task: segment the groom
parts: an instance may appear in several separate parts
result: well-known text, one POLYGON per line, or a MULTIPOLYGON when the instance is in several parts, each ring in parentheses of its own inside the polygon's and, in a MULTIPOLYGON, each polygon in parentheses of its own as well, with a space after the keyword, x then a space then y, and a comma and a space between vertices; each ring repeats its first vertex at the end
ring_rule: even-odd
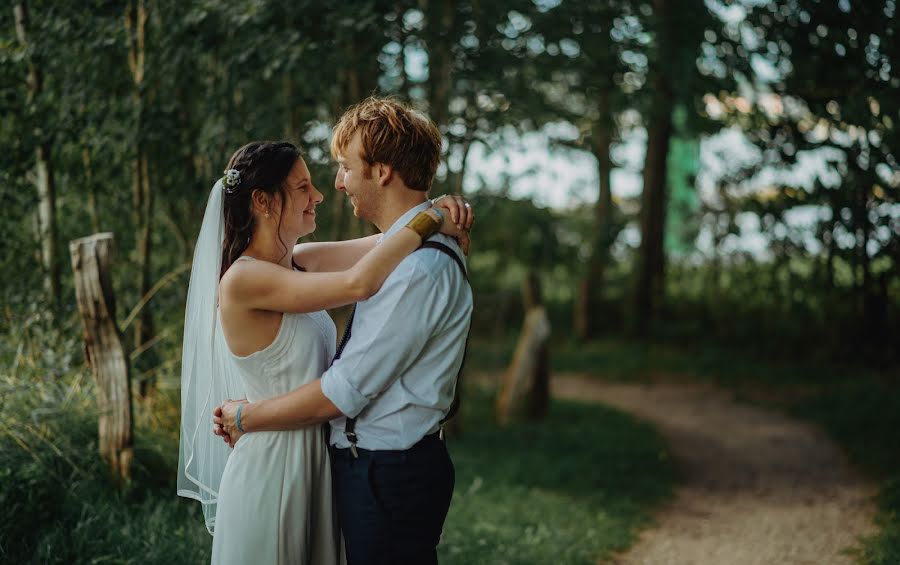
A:
MULTIPOLYGON (((240 421, 244 432, 290 430, 330 420, 331 459, 338 510, 349 565, 377 563, 437 563, 436 549, 454 488, 454 469, 440 432, 441 422, 451 409, 472 313, 472 296, 459 247, 454 240, 438 233, 421 249, 409 255, 387 279, 378 294, 356 305, 333 364, 320 379, 279 397, 243 405, 240 421)), ((335 126, 331 149, 339 164, 334 188, 348 195, 356 216, 371 221, 387 238, 403 228, 418 212, 431 206, 427 198, 440 159, 441 135, 432 121, 393 100, 370 98, 347 110, 335 126)), ((240 437, 235 418, 239 403, 227 402, 216 411, 217 432, 232 444, 240 437)))

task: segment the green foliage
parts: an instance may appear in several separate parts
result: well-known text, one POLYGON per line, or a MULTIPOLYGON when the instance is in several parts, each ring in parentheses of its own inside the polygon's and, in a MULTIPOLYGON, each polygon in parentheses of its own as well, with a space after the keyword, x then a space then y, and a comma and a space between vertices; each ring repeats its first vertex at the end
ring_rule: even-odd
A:
MULTIPOLYGON (((0 102, 0 235, 4 242, 0 266, 18 276, 5 278, 0 290, 5 303, 44 303, 34 212, 38 201, 32 185, 36 144, 49 141, 56 188, 65 304, 73 301, 64 242, 99 230, 115 232, 118 255, 113 275, 122 317, 138 300, 131 174, 138 144, 146 150, 153 195, 151 279, 157 281, 189 259, 208 190, 234 148, 253 138, 288 138, 301 143, 320 188, 329 187, 333 173, 327 146, 330 125, 343 108, 373 91, 407 98, 437 119, 448 144, 434 193, 460 190, 471 147, 502 148, 511 132, 541 131, 556 146, 593 155, 603 172, 632 166, 618 156, 625 136, 640 136, 653 101, 652 70, 664 57, 672 63, 673 97, 687 112, 679 134, 688 141, 734 124, 762 149, 758 162, 728 170, 715 180, 716 192, 687 223, 715 239, 711 256, 694 255, 669 265, 668 300, 656 332, 677 333, 692 325, 730 340, 783 341, 785 350, 825 343, 844 356, 868 346, 881 352, 898 319, 897 190, 895 144, 897 115, 895 43, 892 0, 864 3, 846 12, 844 4, 788 0, 743 6, 724 18, 717 3, 681 3, 667 15, 680 32, 669 53, 661 53, 661 24, 652 4, 644 1, 468 3, 414 5, 357 0, 336 7, 318 2, 189 2, 170 6, 148 1, 145 85, 139 102, 129 66, 124 2, 66 3, 30 0, 27 46, 17 41, 12 10, 0 10, 0 102), (744 189, 760 172, 782 169, 821 149, 834 174, 805 188, 779 182, 769 196, 744 189), (740 235, 736 217, 756 215, 769 242, 768 257, 750 259, 728 251, 728 240, 740 235), (751 88, 780 96, 783 113, 769 112, 759 103, 743 114, 731 103, 751 88), (812 205, 820 212, 810 227, 790 228, 789 213, 812 205), (25 79, 33 65, 44 79, 41 95, 32 101, 25 79), (760 77, 754 58, 770 61, 777 77, 760 77), (821 121, 846 136, 817 137, 814 126, 821 121), (719 100, 725 109, 717 118, 707 112, 709 100, 719 100), (865 335, 850 335, 849 327, 866 326, 865 335), (797 331, 812 326, 816 340, 797 331)), ((477 332, 498 337, 519 322, 518 286, 525 271, 538 271, 552 305, 556 331, 569 332, 579 282, 603 245, 613 249, 590 311, 605 331, 620 331, 629 313, 637 199, 615 199, 609 216, 599 221, 590 205, 554 211, 508 195, 515 178, 504 177, 499 187, 482 183, 469 194, 479 211, 472 264, 478 294, 489 313, 474 324, 477 332)), ((154 347, 176 347, 185 285, 181 278, 149 303, 165 341, 154 347)), ((319 240, 367 234, 338 194, 330 193, 321 208, 319 240)))
POLYGON ((199 507, 174 496, 174 467, 156 460, 178 450, 171 440, 153 445, 144 443, 156 432, 148 429, 139 430, 134 481, 121 492, 117 491, 100 460, 96 444, 96 416, 87 412, 70 412, 34 428, 22 421, 0 437, 0 501, 17 519, 0 521, 0 553, 7 562, 43 564, 111 561, 119 563, 198 563, 207 560, 210 538, 205 529, 199 507))
POLYGON ((900 428, 900 387, 896 382, 867 378, 846 377, 837 385, 818 388, 817 393, 793 405, 791 410, 819 423, 842 444, 855 462, 871 475, 879 480, 879 512, 876 521, 881 531, 865 540, 860 555, 862 562, 868 565, 888 565, 900 561, 900 445, 897 433, 900 428))
POLYGON ((174 468, 177 462, 177 431, 159 426, 159 418, 165 417, 170 426, 179 420, 166 412, 177 411, 177 396, 161 394, 153 410, 138 410, 132 481, 120 491, 115 487, 97 450, 97 418, 92 379, 81 357, 80 337, 71 327, 60 332, 43 312, 22 313, 15 330, 0 342, 0 364, 11 369, 0 377, 0 406, 5 420, 0 430, 0 501, 14 519, 0 520, 0 560, 11 563, 76 563, 106 560, 123 563, 201 562, 207 559, 209 539, 198 508, 174 496, 174 468))
MULTIPOLYGON (((816 295, 818 316, 835 309, 852 311, 836 325, 847 327, 852 317, 863 329, 856 344, 886 347, 896 315, 896 286, 900 265, 898 250, 897 207, 900 200, 900 179, 897 175, 897 121, 900 117, 896 1, 888 0, 858 3, 785 0, 763 3, 740 3, 747 17, 724 25, 720 35, 710 35, 707 53, 716 53, 722 66, 719 71, 740 76, 753 90, 742 109, 736 109, 735 99, 724 101, 723 121, 737 125, 760 150, 759 168, 742 172, 719 187, 726 198, 739 199, 738 208, 758 216, 769 241, 773 270, 785 274, 782 266, 801 257, 813 263, 811 271, 802 278, 816 288, 803 289, 816 295), (800 183, 789 173, 803 169, 802 162, 813 157, 825 164, 810 182, 800 183), (792 228, 788 215, 803 210, 817 212, 805 229, 792 228), (746 184, 762 176, 768 179, 770 190, 747 193, 746 184)), ((794 298, 773 287, 772 298, 794 298)), ((766 281, 764 272, 756 280, 766 281)))
POLYGON ((483 395, 467 400, 464 409, 464 435, 448 444, 456 469, 456 489, 439 551, 442 563, 589 563, 630 545, 637 530, 648 524, 648 511, 669 495, 674 476, 673 467, 657 435, 646 425, 622 414, 605 408, 567 403, 553 403, 547 421, 502 429, 493 425, 490 400, 483 395))
POLYGON ((881 490, 879 498, 880 513, 876 520, 881 532, 866 541, 861 556, 866 565, 888 565, 900 561, 900 476, 896 475, 881 490))
MULTIPOLYGON (((848 374, 858 375, 868 384, 874 373, 851 363, 835 363, 829 359, 789 358, 763 354, 753 348, 718 345, 713 342, 693 340, 682 334, 653 340, 628 340, 616 337, 600 339, 585 343, 563 338, 551 341, 549 348, 549 360, 551 371, 559 373, 576 373, 600 375, 605 379, 627 381, 642 381, 660 375, 692 376, 714 381, 718 384, 729 387, 757 386, 762 387, 805 387, 815 384, 827 385, 846 381, 848 374)), ((475 371, 496 371, 505 368, 511 358, 515 344, 513 340, 475 340, 471 341, 466 366, 475 371)))

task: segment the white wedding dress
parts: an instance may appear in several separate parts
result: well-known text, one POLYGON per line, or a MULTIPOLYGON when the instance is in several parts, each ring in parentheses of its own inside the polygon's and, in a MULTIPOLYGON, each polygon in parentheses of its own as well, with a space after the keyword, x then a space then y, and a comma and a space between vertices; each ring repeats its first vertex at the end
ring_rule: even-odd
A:
MULTIPOLYGON (((248 433, 240 438, 227 461, 221 483, 215 521, 212 557, 212 565, 327 565, 344 563, 342 540, 333 501, 330 464, 322 426, 313 426, 302 430, 248 433)), ((331 319, 324 311, 308 314, 284 313, 278 334, 272 343, 264 349, 244 357, 231 355, 243 377, 248 400, 255 401, 283 394, 321 376, 330 363, 335 351, 336 331, 331 319)))

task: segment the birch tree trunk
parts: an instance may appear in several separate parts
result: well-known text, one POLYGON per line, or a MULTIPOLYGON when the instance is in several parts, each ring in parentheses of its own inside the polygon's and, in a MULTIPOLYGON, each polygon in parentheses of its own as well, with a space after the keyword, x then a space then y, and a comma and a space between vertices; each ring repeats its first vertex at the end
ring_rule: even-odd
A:
MULTIPOLYGON (((38 197, 37 222, 41 261, 44 273, 44 287, 55 310, 59 307, 61 288, 60 268, 58 257, 58 232, 56 216, 56 190, 54 180, 54 172, 51 161, 51 145, 46 134, 36 121, 34 125, 35 138, 39 140, 35 152, 35 161, 34 182, 38 197)), ((28 93, 27 100, 33 120, 39 120, 41 116, 35 116, 35 108, 40 104, 43 88, 43 76, 39 62, 33 54, 29 54, 27 58, 28 74, 27 79, 28 93)), ((33 53, 33 46, 28 42, 29 14, 26 1, 22 0, 14 5, 15 26, 18 40, 25 49, 26 53, 33 53)))

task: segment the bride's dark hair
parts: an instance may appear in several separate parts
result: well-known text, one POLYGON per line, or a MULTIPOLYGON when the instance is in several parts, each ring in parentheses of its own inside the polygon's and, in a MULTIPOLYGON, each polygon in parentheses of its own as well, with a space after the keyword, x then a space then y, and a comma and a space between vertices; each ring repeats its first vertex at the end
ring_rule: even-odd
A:
MULTIPOLYGON (((247 248, 255 226, 251 198, 254 190, 260 190, 272 196, 280 194, 283 203, 286 197, 284 183, 294 164, 301 155, 299 148, 287 142, 255 141, 247 144, 236 151, 229 161, 227 168, 239 171, 240 179, 236 185, 230 186, 224 194, 224 235, 220 277, 247 248)), ((277 230, 281 230, 281 213, 277 219, 277 230)), ((284 246, 287 253, 287 247, 284 242, 279 242, 284 246)))

